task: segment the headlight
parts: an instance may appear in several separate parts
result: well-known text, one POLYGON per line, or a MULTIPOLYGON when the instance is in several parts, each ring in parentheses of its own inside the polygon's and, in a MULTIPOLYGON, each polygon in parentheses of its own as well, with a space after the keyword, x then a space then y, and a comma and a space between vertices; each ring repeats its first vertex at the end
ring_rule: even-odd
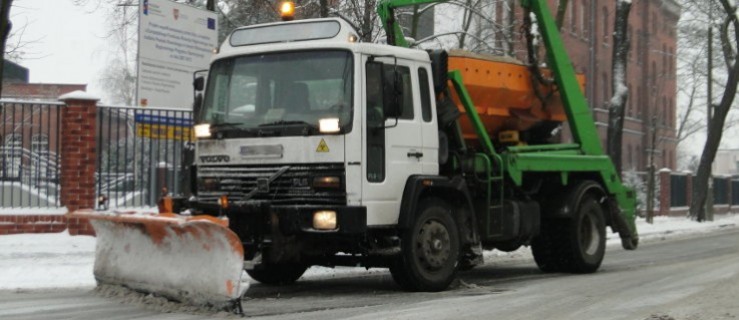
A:
POLYGON ((313 187, 316 188, 333 188, 337 189, 341 187, 341 181, 340 177, 334 176, 318 176, 320 177, 315 177, 313 180, 313 187))
POLYGON ((319 131, 322 133, 336 133, 340 132, 339 119, 337 118, 327 118, 323 119, 319 119, 319 131))
POLYGON ((313 219, 313 228, 319 230, 333 230, 337 228, 336 212, 331 210, 323 210, 314 212, 313 219))
POLYGON ((211 136, 210 128, 210 124, 206 123, 202 124, 198 124, 194 126, 194 129, 196 138, 207 138, 211 136))

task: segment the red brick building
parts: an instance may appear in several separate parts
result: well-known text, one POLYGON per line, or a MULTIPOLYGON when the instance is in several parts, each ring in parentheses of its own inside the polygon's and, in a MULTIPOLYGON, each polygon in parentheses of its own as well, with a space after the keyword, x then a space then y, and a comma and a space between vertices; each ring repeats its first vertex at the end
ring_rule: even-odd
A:
MULTIPOLYGON (((682 8, 674 0, 632 0, 628 32, 631 48, 628 58, 627 83, 629 94, 624 125, 622 160, 624 170, 634 169, 638 171, 645 171, 649 161, 649 156, 654 155, 655 168, 676 168, 676 73, 677 25, 682 8), (654 147, 652 135, 653 130, 657 136, 654 147)), ((612 95, 612 59, 615 12, 617 0, 570 0, 561 32, 567 49, 576 71, 586 75, 587 81, 585 93, 594 114, 602 143, 605 149, 608 117, 608 102, 612 95)), ((525 44, 520 42, 515 44, 516 52, 523 53, 518 58, 525 61, 525 44)), ((557 0, 549 0, 552 13, 556 12, 557 0)), ((564 141, 571 140, 569 133, 565 129, 564 141)))
MULTIPOLYGON (((654 165, 658 168, 676 169, 676 69, 677 25, 680 15, 681 7, 673 0, 633 0, 628 31, 631 48, 628 61, 627 80, 630 95, 627 105, 623 139, 622 161, 624 170, 633 169, 643 171, 647 167, 649 154, 654 154, 654 165), (652 130, 657 134, 656 143, 652 143, 652 130)), ((562 31, 565 42, 577 71, 586 75, 588 79, 586 95, 594 112, 603 145, 605 146, 608 116, 607 103, 612 94, 612 62, 613 36, 616 0, 599 1, 585 0, 571 0, 562 31)), ((553 8, 557 1, 549 0, 553 8)))

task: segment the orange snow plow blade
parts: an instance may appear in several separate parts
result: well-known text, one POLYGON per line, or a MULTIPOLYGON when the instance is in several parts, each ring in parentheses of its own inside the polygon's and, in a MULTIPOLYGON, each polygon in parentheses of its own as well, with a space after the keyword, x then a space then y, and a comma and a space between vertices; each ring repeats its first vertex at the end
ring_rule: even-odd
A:
POLYGON ((172 214, 162 214, 150 216, 141 215, 100 213, 88 210, 71 213, 73 217, 89 219, 96 233, 97 239, 94 275, 99 284, 109 284, 122 285, 132 289, 161 295, 180 301, 197 305, 224 306, 237 302, 241 295, 248 287, 248 283, 241 283, 244 253, 240 238, 227 227, 227 221, 208 216, 184 217, 172 214))

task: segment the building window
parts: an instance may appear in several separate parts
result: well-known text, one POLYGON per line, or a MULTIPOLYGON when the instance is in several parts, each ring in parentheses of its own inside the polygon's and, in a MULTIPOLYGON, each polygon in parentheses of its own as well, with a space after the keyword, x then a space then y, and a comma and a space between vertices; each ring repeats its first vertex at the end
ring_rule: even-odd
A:
POLYGON ((608 87, 608 76, 605 72, 602 75, 602 91, 604 104, 607 108, 608 106, 609 97, 608 92, 609 94, 608 87))
POLYGON ((629 25, 627 31, 627 37, 626 42, 629 44, 628 57, 629 60, 632 60, 632 54, 635 48, 632 41, 633 37, 633 30, 631 26, 632 25, 629 25))
POLYGON ((641 65, 642 63, 642 59, 639 58, 639 56, 643 51, 643 46, 641 36, 641 32, 638 30, 637 30, 635 42, 636 42, 636 55, 637 55, 636 59, 637 65, 641 65))
POLYGON ((586 22, 586 11, 585 13, 586 7, 586 2, 582 1, 581 5, 579 7, 579 16, 580 30, 582 33, 583 38, 587 38, 588 29, 587 31, 585 20, 586 22))
POLYGON ((629 112, 627 113, 629 117, 633 117, 634 115, 634 99, 636 98, 634 95, 634 91, 631 90, 631 86, 629 83, 629 95, 628 106, 626 110, 629 112))
POLYGON ((12 149, 21 148, 22 144, 22 137, 20 134, 16 133, 12 133, 8 135, 7 134, 5 141, 5 146, 12 149))
POLYGON ((662 108, 665 110, 662 112, 662 116, 659 118, 662 118, 662 126, 667 125, 667 97, 662 96, 662 108))
POLYGON ((603 43, 608 44, 609 35, 610 27, 608 15, 608 11, 607 7, 603 7, 602 11, 603 13, 603 17, 602 22, 603 20, 603 43))
POLYGON ((31 147, 33 153, 38 154, 38 155, 47 154, 49 150, 49 140, 48 135, 44 134, 36 134, 32 136, 32 142, 31 147))
POLYGON ((576 30, 576 23, 575 8, 576 2, 570 2, 569 4, 568 13, 570 24, 570 29, 573 34, 576 30))

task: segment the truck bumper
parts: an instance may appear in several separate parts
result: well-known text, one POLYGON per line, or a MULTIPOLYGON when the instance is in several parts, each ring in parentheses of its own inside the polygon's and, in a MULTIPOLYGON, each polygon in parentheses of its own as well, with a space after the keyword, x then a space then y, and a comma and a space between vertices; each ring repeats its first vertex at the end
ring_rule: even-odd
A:
POLYGON ((231 204, 227 209, 223 209, 216 205, 199 203, 193 205, 200 211, 213 215, 227 215, 231 222, 230 227, 239 233, 239 229, 249 229, 250 233, 258 233, 263 234, 277 231, 286 236, 304 234, 325 234, 358 235, 364 234, 367 230, 367 216, 366 207, 360 206, 314 205, 276 205, 265 202, 255 202, 244 204, 231 204), (331 230, 320 230, 313 227, 313 216, 318 211, 332 211, 336 213, 336 228, 331 230))

